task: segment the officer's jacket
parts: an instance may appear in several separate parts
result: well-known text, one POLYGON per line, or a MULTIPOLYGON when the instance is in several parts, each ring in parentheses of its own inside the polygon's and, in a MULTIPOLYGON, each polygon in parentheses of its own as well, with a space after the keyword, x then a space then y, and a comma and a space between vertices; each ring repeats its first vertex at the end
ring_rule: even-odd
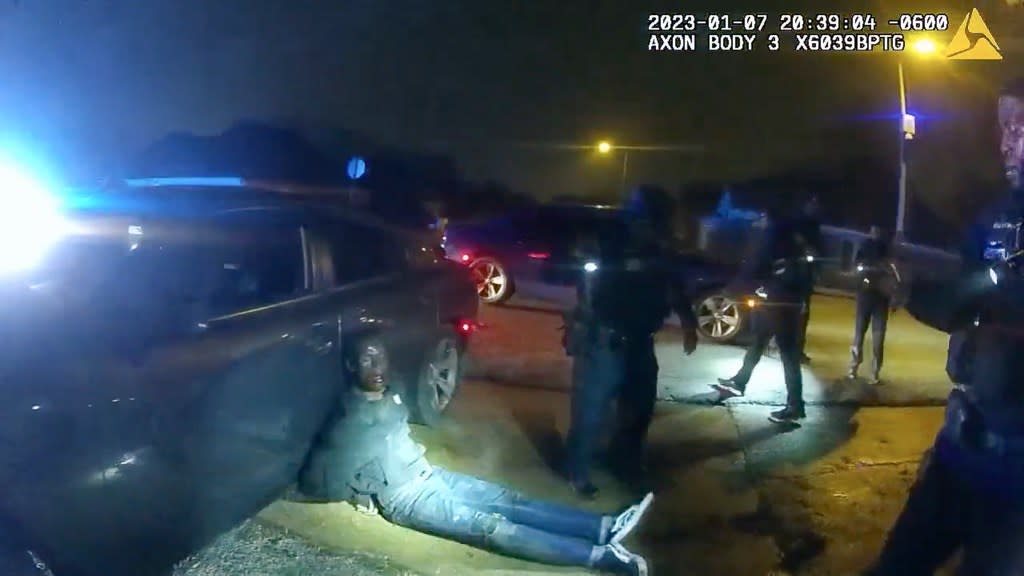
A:
POLYGON ((594 252, 584 257, 594 259, 597 268, 591 272, 583 272, 578 283, 578 296, 581 308, 599 324, 629 334, 650 334, 660 329, 670 312, 676 311, 684 328, 695 329, 697 322, 685 284, 681 276, 686 271, 675 267, 671 250, 654 244, 640 242, 630 234, 627 227, 623 227, 619 235, 580 240, 589 245, 594 252))
POLYGON ((371 401, 358 392, 353 392, 346 398, 344 415, 337 421, 326 439, 330 449, 317 451, 309 467, 316 473, 324 475, 331 492, 331 498, 359 501, 359 496, 373 496, 384 504, 396 490, 430 471, 431 467, 425 456, 425 448, 412 439, 408 421, 408 411, 398 394, 386 393, 381 400, 371 401))
POLYGON ((769 226, 759 240, 758 246, 753 258, 748 260, 740 274, 742 284, 757 283, 763 285, 770 301, 785 303, 801 303, 813 289, 815 266, 814 262, 808 260, 808 256, 814 256, 812 245, 802 245, 797 239, 800 229, 798 223, 782 221, 769 226))
POLYGON ((1008 277, 996 284, 989 278, 989 268, 995 263, 986 258, 986 249, 994 230, 1000 230, 999 223, 1004 222, 1014 214, 1024 214, 1024 195, 1012 195, 988 211, 970 228, 961 249, 962 267, 960 276, 952 280, 915 280, 911 285, 906 308, 917 319, 935 328, 951 334, 949 358, 947 364, 951 371, 957 367, 966 368, 962 378, 971 399, 985 418, 987 425, 995 430, 1010 433, 1024 433, 1024 285, 1019 278, 1008 277))

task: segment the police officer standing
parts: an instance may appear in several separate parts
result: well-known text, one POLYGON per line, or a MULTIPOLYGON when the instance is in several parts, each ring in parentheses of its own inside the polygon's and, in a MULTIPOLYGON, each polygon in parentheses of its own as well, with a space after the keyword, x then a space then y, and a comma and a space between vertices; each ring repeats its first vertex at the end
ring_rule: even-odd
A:
MULTIPOLYGON (((808 254, 815 258, 820 254, 822 246, 820 204, 815 195, 804 205, 800 220, 801 234, 809 246, 808 254)), ((798 346, 801 364, 809 364, 811 359, 806 353, 805 349, 811 310, 811 304, 819 261, 815 260, 811 263, 812 281, 805 286, 805 291, 803 295, 803 314, 798 346)))
POLYGON ((643 186, 632 193, 624 205, 622 226, 614 233, 608 230, 599 237, 582 240, 577 307, 566 314, 565 348, 573 359, 573 389, 567 472, 572 488, 588 499, 597 493, 590 476, 590 465, 598 440, 607 424, 605 416, 613 402, 617 401, 617 420, 609 453, 616 470, 628 478, 634 478, 643 471, 643 450, 656 399, 658 367, 653 338, 670 312, 676 311, 683 325, 685 354, 691 354, 697 345, 696 320, 686 288, 678 280, 680 271, 673 268, 671 246, 674 202, 665 190, 643 186))
POLYGON ((869 235, 859 246, 855 258, 856 271, 859 280, 856 298, 855 326, 848 377, 855 380, 858 376, 858 371, 863 359, 863 345, 869 323, 872 329, 873 363, 869 383, 878 384, 884 355, 884 344, 891 301, 890 297, 884 286, 886 278, 890 273, 890 258, 891 246, 879 226, 872 226, 869 235))
POLYGON ((951 282, 911 280, 906 309, 919 320, 951 334, 946 370, 957 386, 948 398, 945 422, 921 468, 904 508, 888 538, 878 562, 869 573, 875 576, 932 574, 962 547, 961 575, 1024 574, 1024 434, 1024 308, 1024 282, 1020 267, 1020 225, 1024 220, 1024 188, 1020 179, 1024 161, 1024 80, 1009 85, 999 101, 1003 157, 1012 192, 974 225, 962 250, 963 267, 960 276, 951 282))
POLYGON ((752 281, 761 285, 754 291, 757 297, 752 316, 754 340, 747 350, 740 370, 732 378, 721 378, 712 387, 719 391, 721 401, 743 395, 754 370, 773 336, 778 346, 784 370, 787 393, 786 408, 770 413, 769 420, 779 423, 794 423, 805 417, 800 362, 800 341, 804 317, 804 302, 813 285, 813 247, 805 235, 800 219, 776 219, 769 224, 757 255, 741 275, 740 284, 745 285, 752 281))

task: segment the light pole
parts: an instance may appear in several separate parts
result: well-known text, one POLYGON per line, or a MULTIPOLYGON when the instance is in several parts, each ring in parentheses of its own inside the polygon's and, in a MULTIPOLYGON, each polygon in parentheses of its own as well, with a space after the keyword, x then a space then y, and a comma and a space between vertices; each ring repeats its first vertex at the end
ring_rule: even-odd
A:
MULTIPOLYGON (((629 150, 625 148, 622 148, 623 151, 622 160, 621 182, 620 187, 625 190, 628 171, 628 164, 629 150)), ((609 155, 617 148, 608 141, 602 141, 598 143, 596 148, 598 152, 603 155, 609 155)))
POLYGON ((631 151, 642 152, 664 152, 687 153, 698 153, 704 150, 703 146, 683 145, 669 145, 627 146, 613 145, 610 141, 602 140, 596 144, 595 148, 598 153, 602 155, 609 155, 618 150, 622 150, 622 164, 620 185, 623 190, 626 188, 629 164, 629 156, 631 151))
MULTIPOLYGON (((916 130, 915 117, 907 112, 907 99, 903 62, 901 59, 898 63, 898 83, 900 107, 899 146, 899 177, 898 202, 896 224, 896 237, 898 241, 902 241, 905 233, 906 207, 907 201, 907 179, 906 142, 913 139, 916 130)), ((927 55, 935 52, 937 48, 934 42, 927 38, 921 38, 911 45, 913 51, 919 54, 927 55)))

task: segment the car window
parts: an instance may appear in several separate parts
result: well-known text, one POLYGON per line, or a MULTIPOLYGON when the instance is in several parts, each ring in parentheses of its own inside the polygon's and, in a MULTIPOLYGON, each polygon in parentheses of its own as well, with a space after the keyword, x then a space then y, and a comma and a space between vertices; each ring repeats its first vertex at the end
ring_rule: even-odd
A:
POLYGON ((209 279, 209 310, 212 316, 229 314, 285 301, 302 295, 306 290, 305 267, 301 230, 297 227, 255 227, 228 225, 222 231, 221 241, 196 247, 207 253, 199 256, 197 264, 205 268, 203 275, 209 279))
POLYGON ((331 225, 326 234, 331 250, 336 284, 342 285, 377 278, 398 272, 406 266, 406 248, 400 236, 393 232, 368 224, 349 222, 339 222, 331 225))

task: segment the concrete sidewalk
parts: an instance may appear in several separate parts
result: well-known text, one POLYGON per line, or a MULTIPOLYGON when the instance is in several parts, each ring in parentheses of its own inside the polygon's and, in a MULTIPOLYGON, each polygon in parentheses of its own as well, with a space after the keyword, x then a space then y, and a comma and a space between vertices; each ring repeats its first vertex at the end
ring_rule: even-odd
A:
MULTIPOLYGON (((940 408, 891 408, 811 407, 805 427, 789 432, 764 420, 764 406, 710 407, 661 403, 650 436, 650 479, 658 496, 649 518, 627 545, 648 556, 659 574, 855 574, 871 561, 901 506, 921 455, 937 430, 943 413, 940 408)), ((534 496, 597 510, 618 510, 638 497, 601 471, 595 477, 603 492, 596 503, 579 503, 553 469, 561 459, 561 441, 567 427, 568 395, 561 392, 470 382, 457 399, 448 422, 438 430, 416 429, 434 463, 506 484, 534 496)), ((260 517, 336 554, 368 554, 375 563, 390 567, 387 573, 447 574, 583 574, 578 570, 534 565, 388 525, 383 519, 361 515, 344 504, 277 503, 265 510, 260 517)))

